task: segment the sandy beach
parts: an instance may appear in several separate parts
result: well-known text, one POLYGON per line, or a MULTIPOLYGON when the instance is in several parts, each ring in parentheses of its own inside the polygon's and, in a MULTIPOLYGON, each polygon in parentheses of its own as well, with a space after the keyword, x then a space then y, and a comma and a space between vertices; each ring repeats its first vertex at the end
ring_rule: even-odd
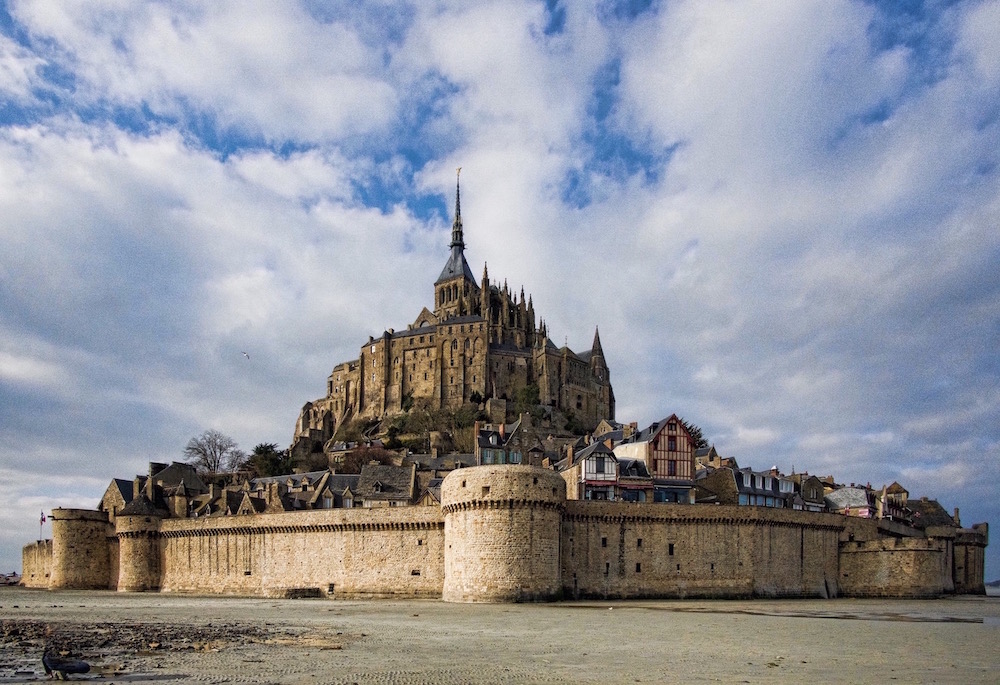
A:
POLYGON ((1000 597, 965 597, 923 601, 817 600, 570 602, 553 604, 463 605, 431 601, 281 600, 103 592, 53 592, 0 587, 0 682, 35 682, 46 678, 40 660, 47 626, 55 643, 92 664, 92 672, 71 679, 105 682, 293 683, 660 683, 664 682, 783 683, 820 682, 997 683, 1000 665, 1000 597))

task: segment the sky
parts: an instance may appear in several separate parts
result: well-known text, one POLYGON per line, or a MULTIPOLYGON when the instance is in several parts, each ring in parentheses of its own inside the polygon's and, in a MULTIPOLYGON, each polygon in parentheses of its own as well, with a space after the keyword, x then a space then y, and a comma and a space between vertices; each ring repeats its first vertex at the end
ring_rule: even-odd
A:
MULTIPOLYGON (((462 215, 470 267, 529 293, 555 344, 586 352, 598 326, 617 400, 616 419, 645 426, 674 412, 699 426, 721 454, 755 468, 833 475, 841 483, 900 484, 960 512, 964 526, 1000 517, 1000 3, 818 0, 702 2, 660 0, 326 2, 65 0, 59 2, 0 1, 0 487, 0 571, 19 569, 22 546, 51 531, 38 517, 56 507, 95 508, 111 479, 147 472, 147 463, 179 460, 189 439, 210 428, 231 435, 247 452, 262 441, 288 446, 301 405, 322 396, 333 365, 356 357, 368 336, 404 327, 433 302, 433 282, 448 258, 456 168, 462 167, 462 215)), ((1000 577, 1000 543, 987 549, 987 581, 1000 577)))

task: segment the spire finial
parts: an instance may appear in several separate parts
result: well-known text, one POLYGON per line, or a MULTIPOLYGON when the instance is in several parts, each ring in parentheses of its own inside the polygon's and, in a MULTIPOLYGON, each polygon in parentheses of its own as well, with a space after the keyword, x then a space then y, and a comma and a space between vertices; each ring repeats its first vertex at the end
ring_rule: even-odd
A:
POLYGON ((449 247, 453 248, 457 247, 464 250, 464 244, 461 215, 460 210, 460 183, 459 179, 461 170, 461 167, 456 167, 456 195, 455 216, 453 224, 452 241, 449 247))

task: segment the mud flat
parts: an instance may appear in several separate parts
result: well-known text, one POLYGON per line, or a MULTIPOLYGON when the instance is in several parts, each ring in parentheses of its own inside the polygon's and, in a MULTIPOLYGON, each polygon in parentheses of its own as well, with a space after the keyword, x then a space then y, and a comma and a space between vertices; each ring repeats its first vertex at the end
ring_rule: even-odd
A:
POLYGON ((467 605, 428 601, 279 600, 103 592, 53 592, 0 587, 0 683, 45 680, 39 657, 46 638, 92 663, 92 672, 72 679, 97 682, 230 683, 660 683, 664 682, 831 683, 996 683, 1000 665, 1000 597, 966 597, 919 601, 817 600, 568 602, 555 604, 467 605))

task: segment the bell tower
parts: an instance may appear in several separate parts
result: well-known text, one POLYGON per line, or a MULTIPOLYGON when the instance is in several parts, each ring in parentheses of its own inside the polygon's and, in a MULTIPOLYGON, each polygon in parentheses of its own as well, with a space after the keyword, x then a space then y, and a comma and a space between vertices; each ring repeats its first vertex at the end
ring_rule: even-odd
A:
POLYGON ((435 284, 434 312, 442 322, 451 318, 477 313, 480 296, 479 288, 464 255, 464 239, 460 208, 460 191, 459 178, 461 167, 456 170, 456 200, 449 259, 435 284))

